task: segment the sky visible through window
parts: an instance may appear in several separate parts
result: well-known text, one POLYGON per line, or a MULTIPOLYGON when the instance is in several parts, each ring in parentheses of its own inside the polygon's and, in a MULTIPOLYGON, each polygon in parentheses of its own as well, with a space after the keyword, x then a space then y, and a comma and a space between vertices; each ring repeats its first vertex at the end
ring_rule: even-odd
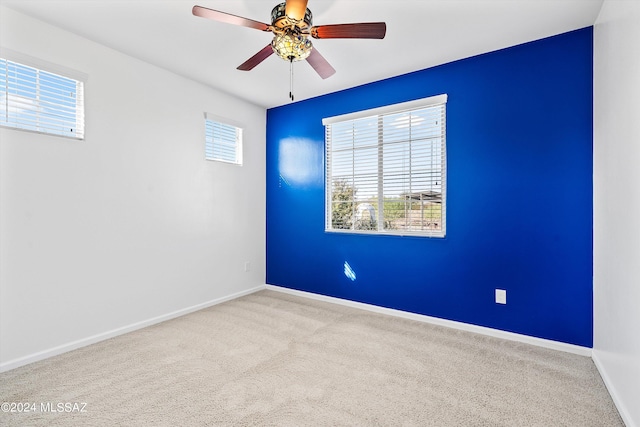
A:
POLYGON ((382 166, 384 174, 384 197, 399 197, 403 194, 427 190, 441 191, 442 180, 441 175, 442 151, 441 128, 438 122, 441 118, 440 109, 429 108, 421 110, 383 116, 380 130, 378 116, 332 125, 332 177, 343 179, 354 185, 357 190, 356 199, 363 200, 376 196, 378 192, 377 178, 378 174, 378 135, 381 131, 384 142, 382 150, 382 166))
POLYGON ((0 59, 0 125, 15 128, 83 139, 82 82, 69 78, 4 59, 0 59))
POLYGON ((333 222, 332 229, 379 229, 380 209, 383 211, 381 228, 412 231, 440 229, 442 212, 444 168, 444 104, 421 109, 332 123, 330 133, 330 170, 333 222))
POLYGON ((205 118, 205 158, 209 160, 216 160, 238 164, 242 164, 241 153, 241 147, 242 129, 233 126, 205 118))

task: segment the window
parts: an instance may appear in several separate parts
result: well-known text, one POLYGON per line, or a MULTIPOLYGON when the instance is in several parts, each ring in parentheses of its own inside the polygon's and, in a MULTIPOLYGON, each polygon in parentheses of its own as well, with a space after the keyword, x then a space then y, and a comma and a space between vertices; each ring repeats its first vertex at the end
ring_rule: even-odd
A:
POLYGON ((446 94, 425 99, 324 119, 326 134, 326 210, 325 227, 326 231, 445 237, 446 226, 446 94))
POLYGON ((13 128, 80 139, 84 139, 84 106, 83 81, 67 77, 7 59, 3 57, 0 61, 0 126, 13 128))
POLYGON ((232 163, 242 165, 242 128, 221 122, 218 118, 205 112, 205 159, 232 163))

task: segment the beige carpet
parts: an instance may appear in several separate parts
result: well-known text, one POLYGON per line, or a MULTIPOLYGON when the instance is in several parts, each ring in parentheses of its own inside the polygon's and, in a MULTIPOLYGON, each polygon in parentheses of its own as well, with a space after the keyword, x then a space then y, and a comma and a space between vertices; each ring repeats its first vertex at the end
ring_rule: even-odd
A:
POLYGON ((0 426, 195 426, 218 425, 257 426, 349 425, 418 426, 623 426, 622 422, 590 358, 305 299, 271 291, 263 291, 176 319, 14 370, 0 374, 0 402, 36 402, 36 413, 0 413, 0 426), (65 408, 76 411, 85 402, 84 413, 41 411, 40 402, 71 404, 65 408))

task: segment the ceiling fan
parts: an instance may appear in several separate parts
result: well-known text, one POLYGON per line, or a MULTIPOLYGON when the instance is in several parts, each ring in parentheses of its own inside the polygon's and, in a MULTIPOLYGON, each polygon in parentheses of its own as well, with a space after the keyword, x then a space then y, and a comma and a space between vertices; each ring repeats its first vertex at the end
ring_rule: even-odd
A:
POLYGON ((193 15, 217 21, 275 33, 272 42, 242 64, 236 68, 245 71, 251 70, 275 52, 281 58, 291 63, 305 59, 323 79, 329 78, 336 71, 321 54, 312 45, 309 36, 316 39, 356 38, 367 39, 384 39, 386 32, 386 24, 382 22, 341 24, 313 26, 312 21, 312 13, 307 7, 308 0, 287 0, 274 7, 271 13, 271 25, 261 22, 196 5, 192 10, 193 15))

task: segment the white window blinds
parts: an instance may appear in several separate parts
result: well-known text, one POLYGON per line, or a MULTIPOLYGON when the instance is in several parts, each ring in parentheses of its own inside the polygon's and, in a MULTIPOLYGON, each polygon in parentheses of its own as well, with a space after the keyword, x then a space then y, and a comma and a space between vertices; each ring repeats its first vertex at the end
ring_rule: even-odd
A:
POLYGON ((84 139, 84 103, 83 82, 6 59, 0 57, 0 125, 13 128, 80 139, 84 139))
POLYGON ((242 129, 236 126, 224 123, 220 121, 212 115, 205 113, 205 158, 208 160, 214 160, 238 164, 242 164, 242 129))
POLYGON ((339 231, 444 237, 446 218, 446 94, 436 97, 330 118, 323 121, 326 127, 326 231, 339 231))

